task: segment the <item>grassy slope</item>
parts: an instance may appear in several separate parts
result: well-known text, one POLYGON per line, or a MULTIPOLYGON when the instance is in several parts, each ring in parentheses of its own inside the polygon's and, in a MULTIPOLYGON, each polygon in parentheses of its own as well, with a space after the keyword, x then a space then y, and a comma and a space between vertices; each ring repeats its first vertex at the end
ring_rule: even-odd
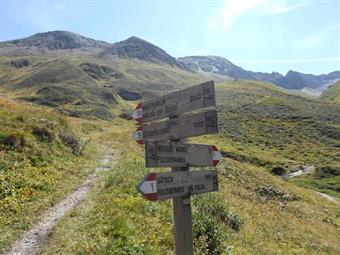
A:
POLYGON ((323 92, 321 96, 321 100, 325 101, 326 102, 336 104, 340 104, 340 82, 337 83, 333 85, 325 91, 323 92))
POLYGON ((261 166, 265 166, 269 169, 280 164, 288 170, 297 165, 315 165, 318 173, 305 178, 296 178, 291 180, 301 185, 312 188, 339 197, 340 185, 339 173, 329 178, 318 178, 321 174, 318 169, 328 166, 335 170, 340 168, 339 148, 340 144, 340 109, 338 105, 329 105, 319 101, 294 95, 272 85, 248 81, 237 81, 217 85, 219 108, 220 131, 218 144, 227 156, 261 166))
POLYGON ((19 103, 0 97, 0 251, 16 238, 33 223, 39 220, 39 214, 65 196, 92 171, 100 150, 91 141, 84 150, 84 142, 93 135, 101 123, 77 119, 69 119, 45 107, 40 107, 19 103))
MULTIPOLYGON (((225 158, 218 168, 219 172, 220 192, 193 197, 194 232, 195 238, 195 254, 226 254, 227 250, 235 254, 338 254, 340 250, 338 239, 340 233, 339 208, 333 204, 321 198, 311 191, 299 188, 268 173, 266 169, 225 158)), ((119 149, 123 150, 121 163, 101 177, 94 190, 85 201, 58 224, 46 249, 43 254, 173 254, 172 217, 171 202, 148 202, 136 191, 135 186, 150 169, 144 169, 143 147, 135 145, 130 137, 133 127, 125 123, 113 125, 114 130, 108 132, 102 136, 103 143, 115 147, 120 144, 119 149)), ((209 136, 206 141, 217 141, 217 137, 209 136)))
POLYGON ((108 60, 88 55, 62 53, 64 54, 48 54, 37 56, 28 56, 24 58, 31 62, 29 66, 18 69, 8 63, 13 60, 22 59, 22 57, 18 58, 0 57, 0 91, 14 98, 21 98, 38 103, 55 107, 72 115, 77 115, 89 117, 94 116, 108 120, 114 119, 115 115, 112 111, 117 105, 121 103, 121 99, 117 94, 117 90, 124 89, 129 91, 138 93, 146 97, 159 94, 163 91, 169 91, 176 88, 200 82, 204 80, 202 76, 179 69, 164 65, 159 65, 137 60, 127 60, 122 59, 108 60), (94 67, 91 74, 83 70, 80 65, 86 63, 95 64, 99 67, 103 66, 109 69, 111 74, 106 74, 99 72, 97 76, 92 74, 98 72, 94 67))
MULTIPOLYGON (((266 168, 258 167, 299 162, 313 164, 321 160, 329 165, 337 166, 335 147, 337 141, 331 137, 338 132, 338 108, 324 108, 324 104, 316 101, 290 95, 274 86, 254 82, 238 81, 217 85, 219 103, 221 135, 198 138, 192 140, 218 144, 228 156, 243 156, 239 162, 228 158, 219 166, 221 187, 219 193, 202 195, 193 199, 196 254, 220 254, 222 250, 229 250, 237 254, 338 254, 340 250, 337 238, 339 234, 339 208, 308 190, 298 188, 293 184, 271 175, 266 168), (309 151, 318 150, 322 153, 304 154, 300 147, 312 146, 309 151), (320 136, 319 124, 336 129, 327 129, 327 135, 320 136), (275 127, 280 133, 272 132, 275 127), (270 144, 276 140, 280 144, 270 144), (292 145, 286 146, 288 140, 292 145)), ((10 199, 3 199, 1 206, 5 216, 1 216, 2 231, 1 235, 2 248, 32 223, 32 218, 45 208, 58 200, 80 181, 78 169, 83 169, 81 180, 90 169, 82 166, 89 164, 91 145, 85 157, 76 157, 56 138, 51 142, 41 141, 31 133, 36 126, 50 129, 56 135, 66 128, 78 135, 90 134, 92 128, 102 126, 107 130, 95 136, 94 143, 117 148, 123 151, 121 163, 111 171, 103 175, 90 196, 75 210, 58 225, 45 254, 173 254, 172 224, 171 217, 171 202, 153 203, 143 200, 134 187, 149 170, 144 168, 143 149, 130 140, 133 125, 126 120, 117 120, 110 124, 80 120, 68 120, 45 109, 3 101, 1 109, 1 134, 15 133, 27 138, 27 143, 13 150, 1 149, 1 163, 10 164, 1 174, 10 180, 1 184, 11 183, 13 188, 7 195, 10 199), (6 155, 20 157, 10 163, 6 155), (30 193, 23 192, 22 187, 28 189, 30 193), (15 185, 17 180, 25 184, 15 185)))

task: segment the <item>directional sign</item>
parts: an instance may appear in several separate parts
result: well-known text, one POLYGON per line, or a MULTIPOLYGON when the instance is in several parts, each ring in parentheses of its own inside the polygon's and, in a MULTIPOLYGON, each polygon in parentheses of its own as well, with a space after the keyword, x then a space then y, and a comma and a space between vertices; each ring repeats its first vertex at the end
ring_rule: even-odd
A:
POLYGON ((209 81, 180 91, 174 92, 164 96, 151 100, 147 102, 138 104, 133 114, 133 118, 139 123, 143 123, 164 118, 167 117, 177 115, 183 113, 189 112, 212 106, 216 106, 214 86, 214 81, 209 81))
POLYGON ((190 195, 203 193, 215 191, 218 191, 218 184, 217 171, 209 170, 207 171, 193 171, 157 173, 151 173, 146 176, 141 183, 137 186, 138 191, 142 193, 146 199, 153 201, 160 200, 164 200, 176 197, 181 197, 190 195))
POLYGON ((221 154, 217 148, 213 145, 191 144, 185 144, 180 142, 168 141, 162 141, 155 142, 147 141, 145 144, 145 159, 146 167, 166 167, 201 166, 216 166, 221 158, 221 154))
POLYGON ((138 128, 134 136, 138 143, 143 143, 143 141, 147 141, 172 140, 186 137, 190 137, 208 134, 217 133, 218 131, 217 114, 216 110, 210 110, 210 111, 187 115, 182 116, 162 122, 150 124, 145 124, 138 128))

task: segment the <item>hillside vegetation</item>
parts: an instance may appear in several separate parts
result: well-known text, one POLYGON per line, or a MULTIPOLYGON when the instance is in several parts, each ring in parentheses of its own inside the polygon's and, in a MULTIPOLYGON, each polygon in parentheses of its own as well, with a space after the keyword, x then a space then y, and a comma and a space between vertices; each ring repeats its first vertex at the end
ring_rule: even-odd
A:
POLYGON ((16 239, 21 232, 27 230, 31 224, 39 220, 40 213, 58 201, 67 194, 88 175, 96 161, 100 148, 89 143, 90 138, 100 124, 82 120, 72 120, 49 109, 26 104, 22 104, 0 97, 0 252, 16 239))
POLYGON ((220 140, 218 144, 223 148, 223 155, 244 162, 248 162, 258 166, 264 166, 269 170, 278 167, 283 168, 282 175, 300 168, 315 166, 316 171, 305 177, 295 178, 290 180, 303 186, 312 188, 336 196, 340 196, 340 156, 339 152, 340 140, 340 106, 332 105, 316 100, 294 95, 273 85, 249 81, 235 81, 217 85, 219 110, 220 140))
MULTIPOLYGON (((193 220, 196 254, 336 254, 340 252, 338 237, 340 233, 339 208, 337 204, 328 201, 312 191, 302 188, 270 173, 271 168, 279 164, 288 168, 295 164, 315 164, 319 161, 333 167, 337 166, 336 139, 316 135, 313 141, 310 136, 316 129, 305 120, 336 126, 339 120, 337 110, 325 112, 320 102, 293 95, 272 85, 246 81, 236 81, 216 85, 221 134, 196 138, 191 141, 218 145, 225 157, 218 167, 220 187, 220 192, 193 197, 193 220), (304 155, 298 148, 309 141, 310 145, 324 153, 304 155), (271 144, 273 133, 270 128, 281 130, 277 138, 281 146, 271 144), (287 124, 291 129, 279 128, 287 124), (292 141, 292 145, 286 146, 286 141, 292 141), (288 106, 295 108, 290 112, 288 106), (293 139, 300 139, 298 144, 293 139)), ((2 250, 35 221, 43 210, 67 194, 90 171, 101 148, 116 148, 122 152, 122 159, 112 170, 102 175, 94 189, 81 205, 58 223, 43 254, 173 254, 174 247, 171 202, 147 202, 134 188, 145 174, 151 170, 144 167, 143 147, 137 145, 130 137, 134 127, 133 122, 117 118, 110 123, 80 119, 69 119, 48 109, 2 99, 1 116, 2 139, 1 162, 7 164, 1 175, 6 180, 1 182, 11 188, 1 201, 1 244, 2 250), (79 141, 79 136, 94 137, 91 143, 79 154, 64 143, 59 135, 65 132, 79 141), (25 141, 8 144, 8 137, 19 132, 14 141, 25 141), (33 132, 36 126, 48 131, 41 137, 40 132, 33 132), (13 156, 17 157, 15 161, 7 160, 13 156)), ((318 189, 333 195, 332 188, 322 186, 318 189)), ((315 175, 300 178, 311 187, 306 181, 313 180, 315 175)), ((156 171, 168 171, 165 169, 152 169, 156 171)), ((336 185, 340 182, 332 176, 336 185)))
POLYGON ((330 86, 328 89, 323 92, 320 98, 325 102, 330 103, 336 104, 340 104, 340 82, 339 82, 335 84, 330 86))
MULTIPOLYGON (((338 207, 308 190, 299 188, 294 185, 272 175, 264 168, 226 158, 218 165, 220 188, 220 192, 201 195, 192 197, 195 254, 337 254, 340 250, 338 239, 340 232, 339 212, 338 207)), ((56 228, 47 247, 42 254, 174 254, 174 247, 172 217, 172 206, 170 201, 160 202, 148 202, 137 192, 135 186, 149 170, 144 167, 144 149, 128 138, 133 129, 131 125, 124 124, 125 131, 110 131, 102 136, 103 143, 109 146, 112 140, 125 145, 117 147, 122 150, 122 159, 118 165, 101 177, 90 196, 75 210, 60 222, 56 228)), ((219 139, 214 136, 207 136, 204 141, 218 143, 219 139)), ((166 169, 151 169, 155 171, 169 171, 166 169)), ((115 124, 113 129, 118 130, 119 124, 115 124)))
POLYGON ((115 119, 114 109, 124 100, 136 100, 142 97, 146 98, 178 88, 188 86, 204 80, 202 76, 174 67, 137 60, 127 59, 109 60, 105 58, 80 54, 69 54, 65 52, 57 55, 49 54, 38 56, 24 56, 26 58, 0 57, 0 91, 10 97, 53 107, 70 116, 83 117, 89 118, 94 117, 107 120, 115 119))
MULTIPOLYGON (((15 240, 41 218, 42 212, 65 197, 93 171, 100 155, 111 149, 121 152, 121 159, 115 167, 100 175, 94 188, 83 202, 58 223, 43 254, 173 254, 174 246, 171 202, 147 202, 136 190, 136 186, 147 172, 168 171, 168 169, 145 169, 144 164, 144 148, 132 141, 131 135, 135 127, 130 113, 137 102, 206 81, 207 77, 193 71, 158 47, 136 37, 114 44, 105 43, 67 32, 58 31, 34 35, 25 39, 0 43, 0 252, 5 250, 15 240)), ((340 123, 339 84, 331 86, 318 100, 297 94, 265 82, 233 79, 215 85, 218 106, 219 134, 188 139, 192 143, 215 144, 222 151, 223 159, 218 167, 220 188, 219 192, 192 197, 195 255, 236 254, 340 254, 340 213, 339 209, 340 187, 340 123), (300 172, 297 177, 287 178, 300 172)), ((212 71, 211 61, 218 58, 209 58, 204 67, 208 73, 212 71)), ((195 69, 200 68, 194 56, 187 61, 195 60, 195 69)), ((234 64, 228 61, 222 71, 234 64)), ((293 78, 302 74, 294 73, 293 78)))

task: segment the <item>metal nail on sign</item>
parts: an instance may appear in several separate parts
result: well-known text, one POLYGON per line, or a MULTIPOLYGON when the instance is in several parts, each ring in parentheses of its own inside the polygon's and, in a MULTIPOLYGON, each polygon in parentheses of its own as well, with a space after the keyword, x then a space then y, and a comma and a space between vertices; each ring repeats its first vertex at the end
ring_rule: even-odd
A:
POLYGON ((180 91, 171 93, 167 95, 142 103, 138 104, 133 114, 133 118, 140 124, 160 119, 171 116, 193 111, 200 109, 209 107, 216 106, 215 94, 213 81, 209 81, 180 91))
POLYGON ((213 170, 207 170, 203 171, 193 171, 157 173, 151 173, 147 174, 141 183, 137 187, 138 191, 142 193, 146 199, 153 201, 160 200, 164 200, 176 197, 181 197, 195 194, 199 194, 209 192, 218 191, 218 186, 217 171, 213 170))

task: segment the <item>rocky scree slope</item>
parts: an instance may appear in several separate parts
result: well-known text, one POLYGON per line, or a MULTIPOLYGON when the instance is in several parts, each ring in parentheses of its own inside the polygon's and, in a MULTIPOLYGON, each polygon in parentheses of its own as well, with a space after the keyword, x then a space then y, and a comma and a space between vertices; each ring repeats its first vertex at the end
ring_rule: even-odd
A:
POLYGON ((318 90, 323 90, 332 84, 340 80, 340 71, 335 71, 328 74, 316 75, 310 74, 306 74, 290 70, 285 76, 277 72, 268 73, 248 71, 236 65, 224 58, 217 56, 190 56, 179 58, 178 61, 184 63, 191 69, 207 75, 218 75, 225 76, 226 79, 234 78, 260 81, 272 83, 284 88, 298 90, 305 88, 317 89, 318 90))

